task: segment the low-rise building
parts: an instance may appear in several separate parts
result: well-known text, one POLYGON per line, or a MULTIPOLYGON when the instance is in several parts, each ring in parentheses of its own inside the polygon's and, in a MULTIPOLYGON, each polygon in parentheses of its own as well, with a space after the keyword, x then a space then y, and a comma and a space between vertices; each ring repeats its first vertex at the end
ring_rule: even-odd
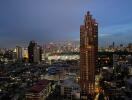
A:
POLYGON ((29 89, 28 90, 26 94, 26 100, 45 100, 51 92, 51 82, 47 80, 42 80, 40 81, 29 89))
POLYGON ((75 100, 73 99, 77 100, 80 100, 80 92, 81 90, 79 85, 71 80, 68 79, 60 82, 61 88, 61 94, 64 98, 64 100, 75 100))

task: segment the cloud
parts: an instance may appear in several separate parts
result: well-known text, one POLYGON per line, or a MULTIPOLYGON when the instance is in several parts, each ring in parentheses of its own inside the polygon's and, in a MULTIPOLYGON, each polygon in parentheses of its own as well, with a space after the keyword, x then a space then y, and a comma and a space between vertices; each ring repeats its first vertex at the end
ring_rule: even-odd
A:
MULTIPOLYGON (((127 1, 129 2, 117 0, 107 0, 109 1, 103 0, 1 0, 0 3, 0 46, 3 47, 2 43, 3 44, 8 44, 3 46, 11 46, 24 41, 29 41, 34 39, 35 40, 41 42, 39 43, 44 43, 52 41, 71 40, 75 40, 79 38, 80 25, 83 24, 84 16, 85 12, 89 10, 90 10, 94 17, 98 22, 102 31, 101 32, 100 37, 106 37, 113 36, 115 30, 115 33, 119 33, 115 26, 114 25, 118 23, 119 25, 124 23, 124 21, 127 25, 132 16, 130 12, 126 12, 132 7, 130 2, 132 1, 128 0, 127 1), (112 27, 105 28, 104 27, 108 26, 111 25, 112 27), (117 3, 118 5, 119 8, 117 8, 117 3)), ((105 38, 103 39, 106 40, 105 38)))
POLYGON ((117 44, 121 43, 125 43, 124 44, 131 42, 130 43, 132 42, 131 36, 132 38, 132 24, 131 23, 129 24, 118 25, 107 27, 101 30, 102 34, 100 34, 100 44, 103 44, 104 45, 112 43, 113 41, 117 43, 117 44))

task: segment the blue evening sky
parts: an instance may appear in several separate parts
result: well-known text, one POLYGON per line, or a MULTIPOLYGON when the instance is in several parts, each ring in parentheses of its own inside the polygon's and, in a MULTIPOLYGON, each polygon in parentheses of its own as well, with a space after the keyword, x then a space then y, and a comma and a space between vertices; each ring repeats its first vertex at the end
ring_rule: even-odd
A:
POLYGON ((54 41, 75 40, 79 40, 80 29, 80 25, 83 24, 84 16, 88 10, 89 11, 90 11, 93 16, 97 21, 99 24, 99 43, 100 45, 104 45, 112 43, 114 41, 119 44, 120 43, 127 43, 132 42, 132 9, 132 0, 0 0, 0 47, 12 47, 17 45, 28 44, 29 41, 32 40, 38 41, 41 44, 54 41))

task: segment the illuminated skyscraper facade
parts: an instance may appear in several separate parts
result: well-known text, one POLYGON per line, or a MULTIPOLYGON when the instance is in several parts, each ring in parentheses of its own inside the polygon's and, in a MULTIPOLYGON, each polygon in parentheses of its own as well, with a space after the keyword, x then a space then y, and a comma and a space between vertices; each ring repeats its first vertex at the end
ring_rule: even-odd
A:
POLYGON ((95 20, 95 19, 92 18, 92 15, 90 15, 90 12, 86 12, 88 13, 85 16, 84 23, 85 24, 80 26, 80 83, 82 90, 87 92, 87 94, 94 94, 95 82, 95 69, 97 62, 98 45, 98 25, 95 20))

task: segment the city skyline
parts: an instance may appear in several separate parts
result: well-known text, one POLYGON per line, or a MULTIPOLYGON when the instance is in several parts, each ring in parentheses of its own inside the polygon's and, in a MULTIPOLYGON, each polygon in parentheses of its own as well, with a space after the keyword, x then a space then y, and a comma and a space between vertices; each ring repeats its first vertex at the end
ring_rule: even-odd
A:
POLYGON ((82 22, 83 16, 84 15, 86 11, 88 11, 92 12, 92 13, 99 23, 99 42, 101 45, 108 44, 112 43, 114 40, 116 44, 121 43, 127 43, 132 42, 131 40, 132 34, 131 35, 132 30, 131 27, 132 25, 131 20, 132 14, 128 12, 130 11, 128 10, 132 8, 131 5, 132 1, 128 0, 121 0, 123 1, 118 0, 114 1, 114 0, 109 1, 99 0, 87 0, 81 1, 83 0, 77 0, 69 1, 71 0, 66 1, 62 0, 55 1, 45 0, 46 1, 38 0, 40 1, 30 0, 28 1, 24 0, 23 1, 15 0, 11 1, 7 0, 8 1, 0 1, 0 10, 1 14, 0 21, 0 36, 1 34, 0 41, 0 47, 14 47, 17 45, 25 44, 27 45, 29 40, 34 40, 39 42, 40 44, 55 41, 69 40, 73 40, 74 41, 79 40, 79 27, 82 22))

